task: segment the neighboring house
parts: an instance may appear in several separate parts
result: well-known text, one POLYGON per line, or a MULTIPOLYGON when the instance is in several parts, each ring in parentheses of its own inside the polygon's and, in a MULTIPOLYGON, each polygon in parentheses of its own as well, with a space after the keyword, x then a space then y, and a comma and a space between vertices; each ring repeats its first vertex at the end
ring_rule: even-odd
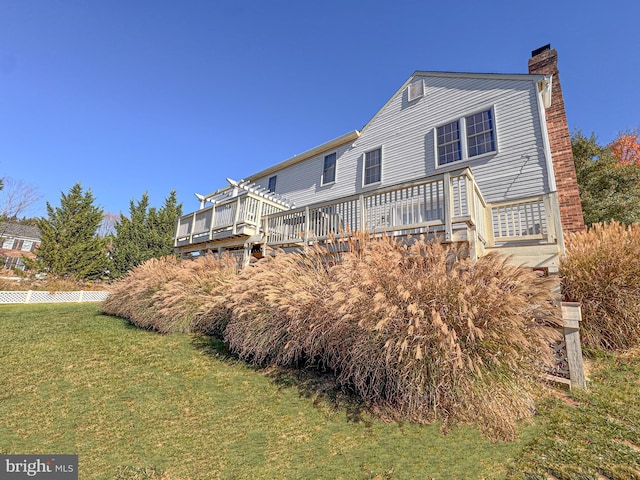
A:
POLYGON ((557 53, 548 45, 532 52, 528 74, 462 73, 416 71, 360 131, 355 130, 240 181, 227 180, 228 185, 207 195, 196 195, 200 200, 200 209, 179 219, 174 248, 185 257, 206 252, 233 251, 247 262, 250 254, 259 255, 265 246, 296 248, 348 230, 364 230, 400 236, 424 233, 439 235, 444 242, 467 242, 472 258, 494 250, 513 256, 514 262, 554 271, 564 250, 563 233, 584 228, 568 128, 557 68, 557 53))
POLYGON ((2 246, 0 250, 0 260, 5 270, 11 270, 13 269, 26 270, 22 257, 35 258, 34 250, 41 242, 39 227, 8 222, 4 222, 0 224, 0 237, 2 242, 2 246))

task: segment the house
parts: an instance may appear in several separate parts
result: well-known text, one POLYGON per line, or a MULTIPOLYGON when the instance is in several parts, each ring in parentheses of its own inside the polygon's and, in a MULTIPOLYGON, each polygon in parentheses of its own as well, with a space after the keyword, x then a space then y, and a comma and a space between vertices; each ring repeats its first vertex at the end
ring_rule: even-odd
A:
POLYGON ((401 236, 424 233, 437 235, 445 242, 467 242, 472 258, 497 250, 522 265, 555 271, 564 249, 563 233, 584 229, 569 133, 557 66, 557 52, 547 45, 532 52, 527 74, 463 73, 415 71, 361 130, 354 130, 237 182, 228 178, 226 186, 206 195, 196 194, 201 203, 199 209, 178 219, 174 248, 185 258, 207 252, 233 252, 248 262, 250 254, 259 255, 266 246, 295 249, 345 231, 358 230, 401 236))
POLYGON ((0 235, 2 242, 2 246, 0 250, 0 257, 4 270, 10 270, 17 269, 25 271, 26 267, 23 261, 23 257, 35 258, 34 250, 39 246, 41 240, 40 236, 40 232, 37 226, 27 225, 9 222, 4 222, 0 224, 0 235))

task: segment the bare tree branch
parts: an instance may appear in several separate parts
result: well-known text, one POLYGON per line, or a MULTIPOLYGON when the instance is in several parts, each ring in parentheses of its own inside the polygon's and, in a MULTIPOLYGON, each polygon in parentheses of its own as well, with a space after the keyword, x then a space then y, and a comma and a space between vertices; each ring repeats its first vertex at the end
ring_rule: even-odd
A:
POLYGON ((7 218, 17 218, 24 215, 29 212, 31 208, 43 198, 43 195, 38 192, 36 187, 21 180, 5 176, 2 180, 3 187, 0 191, 0 216, 7 218))
POLYGON ((97 231, 98 236, 102 238, 106 237, 115 232, 115 224, 120 221, 121 215, 111 212, 105 212, 101 223, 97 231))

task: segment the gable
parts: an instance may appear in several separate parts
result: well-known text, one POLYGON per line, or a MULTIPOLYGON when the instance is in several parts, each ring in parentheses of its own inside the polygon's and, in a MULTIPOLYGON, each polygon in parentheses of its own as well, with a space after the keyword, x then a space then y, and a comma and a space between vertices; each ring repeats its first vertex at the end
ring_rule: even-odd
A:
POLYGON ((298 206, 320 202, 414 180, 465 167, 471 168, 487 201, 494 202, 548 192, 550 188, 541 117, 544 112, 539 102, 537 83, 544 77, 540 75, 456 74, 437 72, 415 72, 395 93, 357 135, 349 137, 347 142, 318 147, 296 161, 296 157, 266 170, 267 174, 252 176, 252 180, 266 188, 270 176, 277 175, 277 193, 290 198, 298 206), (492 117, 495 146, 489 154, 469 156, 448 165, 438 165, 436 132, 438 127, 457 120, 463 124, 479 112, 492 117), (379 149, 382 157, 380 181, 367 186, 365 179, 365 158, 368 153, 379 149), (323 158, 328 154, 336 155, 336 181, 329 185, 322 185, 323 158))

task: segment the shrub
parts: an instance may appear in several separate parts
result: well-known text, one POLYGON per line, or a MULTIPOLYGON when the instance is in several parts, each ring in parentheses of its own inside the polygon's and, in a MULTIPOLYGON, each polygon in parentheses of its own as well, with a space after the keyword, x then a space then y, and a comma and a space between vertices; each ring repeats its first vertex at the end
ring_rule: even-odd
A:
POLYGON ((597 348, 610 349, 625 349, 640 345, 640 224, 625 226, 615 221, 604 224, 595 224, 585 232, 571 233, 565 237, 567 256, 561 260, 560 273, 562 280, 562 292, 566 300, 580 302, 582 306, 583 320, 581 326, 581 338, 584 344, 597 348))
POLYGON ((231 349, 255 363, 296 366, 300 364, 325 366, 334 371, 339 385, 352 389, 372 406, 398 417, 418 421, 440 419, 478 422, 493 437, 512 438, 515 434, 515 422, 532 414, 535 396, 544 367, 552 362, 549 344, 557 335, 558 309, 551 304, 551 289, 547 280, 494 255, 483 257, 474 263, 436 242, 416 240, 410 245, 403 245, 388 237, 368 242, 368 235, 360 235, 341 256, 339 263, 318 248, 308 250, 303 256, 278 254, 243 273, 230 294, 233 313, 225 334, 231 349))
POLYGON ((237 275, 237 264, 231 257, 217 259, 208 254, 195 260, 183 261, 170 257, 149 260, 135 268, 113 285, 111 294, 103 304, 103 310, 107 313, 129 319, 133 323, 143 328, 153 329, 163 333, 182 332, 197 332, 221 334, 225 327, 228 314, 225 306, 224 295, 229 285, 234 282, 237 275))

